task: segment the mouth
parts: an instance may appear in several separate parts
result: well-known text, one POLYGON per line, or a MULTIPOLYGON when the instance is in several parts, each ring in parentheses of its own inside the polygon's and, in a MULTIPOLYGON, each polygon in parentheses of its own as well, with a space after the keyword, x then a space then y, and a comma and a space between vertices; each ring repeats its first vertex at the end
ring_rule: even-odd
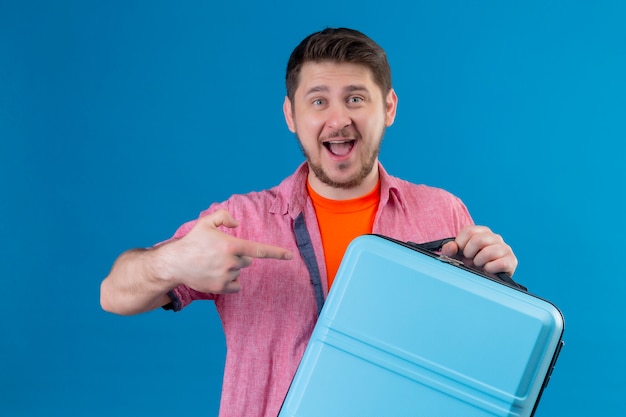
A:
POLYGON ((324 146, 332 155, 340 157, 348 155, 354 147, 356 140, 352 139, 348 139, 344 140, 336 140, 322 142, 324 146))

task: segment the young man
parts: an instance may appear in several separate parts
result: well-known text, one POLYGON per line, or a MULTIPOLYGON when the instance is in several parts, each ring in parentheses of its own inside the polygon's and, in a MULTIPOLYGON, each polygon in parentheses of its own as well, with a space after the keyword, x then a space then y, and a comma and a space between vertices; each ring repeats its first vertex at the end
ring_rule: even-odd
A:
MULTIPOLYGON (((296 172, 272 189, 243 195, 234 195, 225 202, 213 204, 194 221, 182 225, 170 241, 148 249, 134 249, 120 255, 101 287, 101 304, 105 310, 121 314, 134 314, 160 307, 177 311, 197 299, 213 300, 222 319, 227 345, 227 353, 220 416, 276 416, 304 351, 347 244, 357 235, 374 232, 406 241, 424 242, 452 236, 457 238, 445 246, 442 252, 452 255, 460 251, 485 271, 514 273, 517 261, 510 247, 486 227, 475 226, 462 202, 444 190, 409 183, 389 175, 378 161, 379 148, 386 128, 394 123, 397 101, 385 52, 374 42, 360 32, 342 28, 324 30, 306 37, 295 49, 288 62, 286 79, 287 91, 283 109, 288 128, 297 136, 306 159, 296 172)), ((381 281, 380 286, 395 284, 381 281)))

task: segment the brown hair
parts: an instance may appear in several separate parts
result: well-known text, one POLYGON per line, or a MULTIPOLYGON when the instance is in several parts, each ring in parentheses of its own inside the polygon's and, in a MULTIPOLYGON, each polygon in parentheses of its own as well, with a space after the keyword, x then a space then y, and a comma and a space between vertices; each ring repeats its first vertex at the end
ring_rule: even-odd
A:
POLYGON ((286 82, 287 94, 292 103, 299 83, 299 77, 302 66, 307 62, 319 62, 330 61, 338 63, 351 63, 363 65, 370 69, 376 83, 381 89, 384 97, 392 87, 391 80, 391 71, 385 51, 371 39, 359 31, 346 28, 326 28, 307 37, 294 49, 288 61, 286 73, 286 82))

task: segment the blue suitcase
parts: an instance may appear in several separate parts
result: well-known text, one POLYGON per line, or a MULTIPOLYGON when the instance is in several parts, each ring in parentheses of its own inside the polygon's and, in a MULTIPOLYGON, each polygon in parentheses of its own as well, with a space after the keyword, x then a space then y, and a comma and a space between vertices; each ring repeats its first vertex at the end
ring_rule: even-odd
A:
POLYGON ((400 242, 380 235, 365 235, 355 239, 347 249, 328 297, 281 410, 279 417, 419 416, 440 417, 532 416, 551 373, 562 344, 563 316, 556 306, 515 286, 513 282, 505 283, 469 268, 456 261, 413 244, 400 242))

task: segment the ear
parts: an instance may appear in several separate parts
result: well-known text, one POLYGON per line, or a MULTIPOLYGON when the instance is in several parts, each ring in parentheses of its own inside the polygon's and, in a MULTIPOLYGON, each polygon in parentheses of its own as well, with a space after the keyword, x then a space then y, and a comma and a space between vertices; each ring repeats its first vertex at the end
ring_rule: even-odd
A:
POLYGON ((385 103, 385 124, 387 128, 392 125, 395 119, 398 101, 398 98, 393 88, 388 92, 385 103))
POLYGON ((296 132, 295 124, 293 114, 293 109, 292 104, 288 96, 285 96, 283 107, 284 116, 289 129, 292 133, 296 132))

